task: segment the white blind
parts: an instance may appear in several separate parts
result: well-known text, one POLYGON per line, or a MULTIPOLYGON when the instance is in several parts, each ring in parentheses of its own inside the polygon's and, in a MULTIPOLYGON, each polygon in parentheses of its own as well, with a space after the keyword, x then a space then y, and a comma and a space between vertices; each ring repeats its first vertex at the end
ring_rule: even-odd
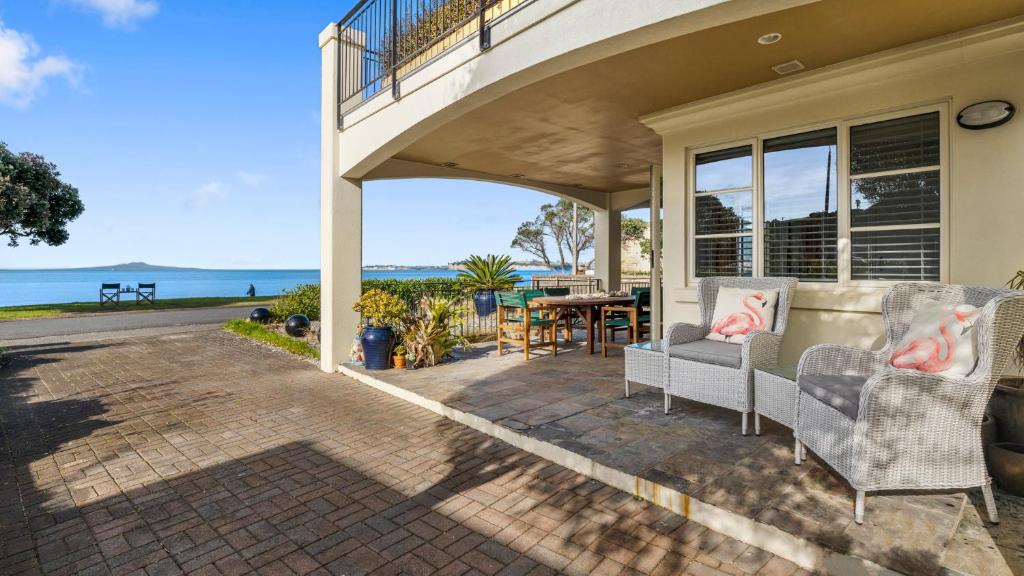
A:
POLYGON ((851 239, 851 278, 855 280, 938 280, 940 276, 940 194, 941 186, 939 113, 933 112, 919 115, 850 127, 850 144, 851 203, 850 207, 851 239))

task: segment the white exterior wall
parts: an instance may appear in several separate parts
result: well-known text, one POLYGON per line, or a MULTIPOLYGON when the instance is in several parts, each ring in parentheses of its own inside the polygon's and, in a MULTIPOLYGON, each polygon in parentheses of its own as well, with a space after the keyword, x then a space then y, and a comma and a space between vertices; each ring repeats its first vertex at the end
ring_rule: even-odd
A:
MULTIPOLYGON (((1024 250, 1019 229, 1024 212, 1024 115, 1019 115, 1003 126, 978 132, 957 127, 955 113, 969 104, 992 99, 1008 100, 1019 109, 1024 105, 1024 22, 949 40, 914 46, 652 115, 643 120, 664 135, 664 193, 665 215, 664 246, 665 323, 699 320, 694 282, 688 276, 688 179, 693 171, 688 164, 688 150, 806 126, 927 104, 945 103, 948 107, 947 217, 943 280, 952 283, 998 287, 1024 265, 1024 250)), ((826 342, 878 348, 885 339, 879 308, 885 288, 860 288, 802 284, 798 292, 783 347, 783 362, 795 362, 809 345, 826 342)))

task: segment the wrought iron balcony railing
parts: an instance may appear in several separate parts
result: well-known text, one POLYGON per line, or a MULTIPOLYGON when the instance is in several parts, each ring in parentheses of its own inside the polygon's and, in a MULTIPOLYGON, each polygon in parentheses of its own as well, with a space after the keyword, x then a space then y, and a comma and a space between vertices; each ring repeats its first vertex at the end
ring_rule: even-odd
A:
POLYGON ((497 18, 529 0, 362 0, 339 22, 339 105, 342 114, 389 87, 395 98, 400 97, 400 82, 403 77, 438 55, 478 34, 480 50, 490 48, 490 25, 497 18))

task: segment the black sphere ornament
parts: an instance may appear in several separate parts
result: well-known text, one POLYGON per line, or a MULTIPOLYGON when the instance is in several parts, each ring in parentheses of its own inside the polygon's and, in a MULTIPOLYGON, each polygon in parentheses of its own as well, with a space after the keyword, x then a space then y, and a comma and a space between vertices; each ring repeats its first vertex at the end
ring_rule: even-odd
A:
POLYGON ((269 322, 271 318, 271 312, 266 308, 259 307, 252 310, 249 316, 249 321, 254 323, 265 324, 269 322))
POLYGON ((310 320, 304 315, 296 314, 288 317, 285 323, 285 330, 288 335, 295 337, 300 337, 306 334, 310 327, 310 320))

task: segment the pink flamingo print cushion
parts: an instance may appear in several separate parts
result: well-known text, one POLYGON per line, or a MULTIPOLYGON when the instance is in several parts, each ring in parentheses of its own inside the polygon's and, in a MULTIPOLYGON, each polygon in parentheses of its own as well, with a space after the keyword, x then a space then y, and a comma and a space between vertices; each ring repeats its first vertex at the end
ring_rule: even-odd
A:
POLYGON ((707 339, 737 344, 741 344, 749 333, 760 330, 770 331, 773 329, 776 306, 779 293, 777 289, 770 290, 766 289, 761 290, 721 287, 718 291, 710 330, 707 339))
POLYGON ((922 305, 915 311, 909 328, 890 358, 890 364, 897 368, 913 369, 924 372, 941 374, 948 377, 964 377, 972 371, 977 361, 977 345, 974 327, 980 310, 976 307, 966 304, 955 305, 931 300, 922 305))

